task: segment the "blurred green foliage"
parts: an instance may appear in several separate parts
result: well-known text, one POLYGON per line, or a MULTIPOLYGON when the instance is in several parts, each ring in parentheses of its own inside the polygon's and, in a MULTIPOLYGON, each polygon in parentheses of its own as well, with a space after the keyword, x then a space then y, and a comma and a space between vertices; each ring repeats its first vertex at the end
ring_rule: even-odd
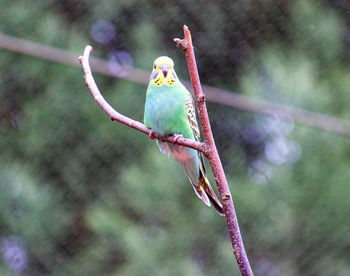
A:
MULTIPOLYGON (((224 220, 198 200, 178 165, 160 153, 153 141, 131 129, 111 122, 93 100, 83 81, 82 70, 47 62, 0 49, 0 233, 0 275, 227 275, 238 274, 224 220)), ((94 55, 107 58, 114 51, 126 51, 131 55, 135 66, 149 70, 155 57, 166 54, 174 57, 179 75, 187 79, 185 57, 172 43, 170 39, 182 36, 182 24, 191 26, 202 82, 228 88, 241 93, 328 114, 350 120, 349 17, 350 5, 343 1, 237 1, 230 3, 223 1, 179 1, 175 2, 149 1, 0 1, 1 32, 80 53, 87 43, 94 45, 94 55), (116 38, 105 45, 94 42, 90 32, 94 24, 101 19, 109 20, 116 27, 116 38)), ((350 275, 349 250, 350 140, 346 138, 278 120, 274 116, 264 117, 208 103, 215 138, 226 170, 248 254, 256 275, 350 275)), ((146 87, 96 74, 96 80, 108 101, 121 112, 142 121, 146 87)))

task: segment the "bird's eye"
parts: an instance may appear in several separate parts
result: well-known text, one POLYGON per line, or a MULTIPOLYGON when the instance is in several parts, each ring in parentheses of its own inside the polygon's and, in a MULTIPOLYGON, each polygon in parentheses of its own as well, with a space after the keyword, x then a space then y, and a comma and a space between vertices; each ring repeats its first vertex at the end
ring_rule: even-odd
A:
POLYGON ((156 69, 156 65, 154 65, 154 69, 156 69))

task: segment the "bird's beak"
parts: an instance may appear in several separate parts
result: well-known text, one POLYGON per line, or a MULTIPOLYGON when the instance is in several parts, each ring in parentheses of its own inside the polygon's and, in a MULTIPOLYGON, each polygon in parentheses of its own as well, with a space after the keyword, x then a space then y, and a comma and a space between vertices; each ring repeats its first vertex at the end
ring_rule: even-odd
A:
POLYGON ((160 68, 163 73, 163 74, 166 79, 169 70, 170 68, 168 64, 163 64, 159 66, 161 67, 160 68))

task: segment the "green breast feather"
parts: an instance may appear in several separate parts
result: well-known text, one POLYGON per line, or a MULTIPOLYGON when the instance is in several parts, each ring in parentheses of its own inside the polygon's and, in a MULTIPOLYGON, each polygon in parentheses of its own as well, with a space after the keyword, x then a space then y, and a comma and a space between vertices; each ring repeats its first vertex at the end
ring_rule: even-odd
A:
POLYGON ((144 118, 145 125, 161 135, 166 135, 181 134, 187 138, 194 139, 194 136, 189 124, 187 116, 187 111, 185 107, 187 92, 181 84, 177 84, 173 86, 163 86, 159 87, 150 83, 147 90, 144 118))

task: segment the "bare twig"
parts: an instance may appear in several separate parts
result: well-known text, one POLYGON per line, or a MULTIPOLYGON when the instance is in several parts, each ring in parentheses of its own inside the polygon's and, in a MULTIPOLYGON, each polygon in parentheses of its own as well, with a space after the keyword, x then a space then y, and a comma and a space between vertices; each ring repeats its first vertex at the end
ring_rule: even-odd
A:
POLYGON ((196 101, 198 111, 204 139, 204 143, 209 150, 204 152, 204 153, 211 166, 220 195, 231 239, 233 251, 237 261, 242 276, 249 276, 253 275, 245 250, 239 227, 235 210, 230 191, 215 143, 212 132, 205 102, 205 96, 202 90, 200 82, 191 38, 191 34, 187 26, 184 24, 184 39, 174 39, 174 42, 185 52, 187 60, 188 67, 196 101))
MULTIPOLYGON (((273 114, 283 119, 289 120, 291 118, 297 123, 325 131, 331 132, 342 135, 350 136, 350 122, 324 114, 309 111, 291 106, 279 104, 256 98, 246 96, 226 90, 210 86, 204 85, 202 87, 205 92, 208 101, 246 111, 265 115, 269 115, 273 114)), ((46 60, 77 67, 80 66, 76 59, 76 54, 71 52, 50 46, 37 43, 27 40, 7 35, 0 33, 0 48, 35 57, 46 60)), ((92 57, 90 63, 95 72, 127 80, 141 84, 148 84, 149 73, 144 70, 135 68, 127 70, 129 74, 117 75, 110 70, 110 65, 108 61, 101 59, 92 57)), ((191 87, 190 83, 185 81, 184 84, 187 88, 191 87)))
POLYGON ((160 136, 156 133, 151 133, 151 130, 149 129, 143 124, 137 121, 131 119, 121 114, 114 109, 104 98, 101 94, 94 80, 89 63, 89 57, 92 50, 92 46, 86 46, 84 51, 84 55, 79 57, 79 60, 84 70, 84 74, 85 82, 94 97, 95 100, 101 107, 109 116, 113 121, 117 121, 123 124, 140 131, 151 136, 151 134, 155 137, 165 142, 174 143, 195 149, 199 151, 205 152, 205 148, 203 143, 180 137, 168 137, 160 136))

